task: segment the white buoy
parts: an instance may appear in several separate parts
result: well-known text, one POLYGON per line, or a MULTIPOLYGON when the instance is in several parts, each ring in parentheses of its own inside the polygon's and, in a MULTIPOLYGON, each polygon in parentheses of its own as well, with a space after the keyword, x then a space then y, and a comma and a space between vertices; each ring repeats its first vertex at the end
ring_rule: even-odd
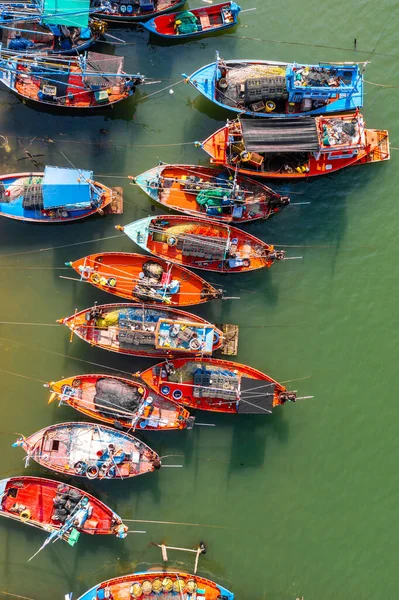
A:
POLYGON ((174 94, 174 90, 170 89, 169 92, 169 94, 173 95, 174 94))

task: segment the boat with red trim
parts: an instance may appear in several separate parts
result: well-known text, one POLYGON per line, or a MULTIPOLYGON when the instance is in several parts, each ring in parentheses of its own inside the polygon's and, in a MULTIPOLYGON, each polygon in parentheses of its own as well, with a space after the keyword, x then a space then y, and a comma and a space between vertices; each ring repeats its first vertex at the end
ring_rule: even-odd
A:
POLYGON ((285 256, 284 251, 276 251, 274 247, 251 235, 235 227, 209 219, 201 218, 194 219, 190 216, 159 215, 142 219, 123 226, 115 227, 123 232, 139 246, 154 255, 169 261, 189 267, 218 272, 227 273, 241 272, 270 267, 277 260, 282 260, 285 256))
POLYGON ((283 405, 288 401, 295 402, 297 395, 295 391, 288 391, 286 387, 255 368, 230 361, 210 358, 203 358, 194 360, 182 358, 163 362, 151 367, 140 373, 141 378, 158 393, 187 407, 215 412, 239 414, 254 414, 271 413, 276 406, 283 405))
POLYGON ((119 538, 123 538, 127 536, 128 526, 124 525, 121 518, 105 504, 90 494, 70 485, 41 477, 19 476, 0 480, 0 515, 43 530, 50 534, 42 546, 59 539, 64 539, 71 546, 75 545, 81 533, 86 533, 92 535, 107 535, 112 534, 119 538))
POLYGON ((234 600, 234 594, 218 584, 198 575, 192 575, 185 572, 177 571, 162 570, 136 573, 107 580, 95 586, 81 596, 78 600, 130 600, 138 600, 144 598, 157 598, 161 600, 177 599, 186 600, 234 600))
POLYGON ((198 37, 232 28, 236 26, 238 22, 238 15, 242 8, 233 1, 229 1, 219 4, 215 4, 178 12, 158 16, 148 21, 142 23, 142 26, 151 33, 169 39, 180 39, 198 37))
POLYGON ((101 480, 118 479, 122 480, 151 472, 161 467, 160 457, 149 447, 144 443, 131 435, 103 425, 83 422, 67 422, 49 426, 27 437, 22 436, 14 443, 12 447, 22 447, 26 453, 25 462, 27 468, 30 458, 42 466, 55 472, 72 476, 84 477, 90 480, 96 479, 101 480))
POLYGON ((135 380, 103 374, 84 374, 67 378, 46 384, 50 391, 49 403, 58 400, 59 406, 67 405, 87 416, 114 426, 118 429, 125 428, 133 431, 137 430, 150 431, 167 431, 187 429, 192 429, 195 420, 186 409, 156 393, 142 380, 135 380))
POLYGON ((289 204, 290 199, 277 193, 262 183, 241 175, 230 169, 195 165, 161 164, 132 179, 150 198, 167 208, 182 213, 196 217, 204 217, 232 224, 239 224, 272 217, 289 204))
POLYGON ((200 146, 211 156, 211 164, 235 168, 244 175, 266 178, 300 179, 333 173, 345 167, 378 162, 389 160, 390 156, 388 130, 366 129, 362 115, 357 112, 343 115, 295 118, 252 120, 254 119, 240 119, 228 121, 226 125, 207 138, 200 146))
POLYGON ((198 275, 178 265, 160 259, 132 253, 110 252, 89 255, 75 261, 66 263, 67 266, 71 266, 81 277, 81 281, 87 281, 99 289, 137 303, 149 302, 175 306, 185 306, 201 304, 214 299, 222 298, 223 290, 217 289, 198 275))
POLYGON ((178 309, 153 305, 111 304, 101 305, 96 305, 92 307, 75 313, 75 314, 56 321, 70 328, 72 340, 73 333, 91 345, 122 354, 134 356, 157 357, 166 357, 187 355, 196 356, 209 355, 219 349, 223 351, 224 346, 227 342, 221 329, 198 316, 178 309))

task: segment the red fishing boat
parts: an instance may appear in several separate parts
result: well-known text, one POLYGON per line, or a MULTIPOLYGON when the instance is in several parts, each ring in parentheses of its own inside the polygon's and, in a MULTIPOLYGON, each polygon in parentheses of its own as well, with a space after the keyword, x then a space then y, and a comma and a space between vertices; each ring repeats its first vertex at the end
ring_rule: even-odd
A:
POLYGON ((170 209, 196 217, 205 217, 228 223, 243 223, 271 217, 290 203, 289 197, 279 195, 265 185, 254 180, 240 175, 228 169, 193 165, 175 165, 161 164, 132 179, 151 199, 170 209))
POLYGON ((293 118, 277 118, 260 120, 246 119, 228 121, 226 125, 208 138, 200 145, 211 157, 212 164, 237 168, 242 174, 268 178, 286 178, 291 179, 304 178, 332 173, 348 166, 385 161, 390 158, 388 130, 365 129, 363 116, 357 112, 343 115, 293 118))
POLYGON ((159 600, 167 600, 171 599, 182 600, 234 600, 234 594, 218 584, 201 576, 188 574, 180 571, 150 571, 123 576, 105 581, 95 586, 81 596, 78 600, 138 600, 144 598, 159 598, 159 600))
POLYGON ((287 388, 260 371, 251 367, 225 360, 203 358, 199 360, 181 359, 160 363, 140 373, 140 377, 153 389, 167 398, 189 407, 208 411, 239 414, 251 414, 272 413, 273 408, 289 401, 296 402, 296 391, 287 391, 287 388))
POLYGON ((82 281, 88 282, 98 288, 107 292, 134 302, 150 302, 174 306, 185 306, 199 304, 222 297, 223 291, 217 289, 196 274, 182 267, 157 258, 152 258, 138 254, 117 252, 91 254, 68 264, 80 275, 82 281))
POLYGON ((283 259, 285 255, 284 251, 276 251, 274 247, 239 229, 223 223, 216 223, 210 219, 198 218, 194 219, 187 216, 161 215, 142 219, 123 227, 117 226, 119 230, 123 231, 137 244, 142 248, 159 257, 189 267, 225 273, 249 271, 261 268, 269 267, 277 260, 283 259))
POLYGON ((224 334, 218 327, 195 315, 176 309, 151 305, 113 304, 99 305, 77 312, 72 316, 57 320, 71 329, 71 336, 75 333, 82 339, 92 345, 111 351, 133 356, 166 357, 188 355, 194 356, 209 355, 219 349, 224 350, 224 345, 230 341, 224 339, 224 334))
POLYGON ((113 534, 120 538, 126 537, 128 528, 124 525, 121 518, 106 505, 90 494, 75 487, 40 477, 19 476, 0 480, 0 514, 4 516, 41 529, 50 534, 42 546, 42 549, 49 543, 63 538, 72 546, 77 542, 81 533, 96 534, 100 535, 113 534))
POLYGON ((17 447, 22 447, 26 453, 25 465, 27 468, 30 457, 44 467, 59 473, 75 476, 85 477, 89 479, 126 479, 150 472, 161 467, 159 456, 143 442, 128 434, 103 425, 81 422, 68 422, 47 427, 27 437, 22 436, 12 446, 17 447))
POLYGON ((68 405, 87 416, 115 426, 119 429, 123 428, 154 431, 163 431, 189 429, 193 428, 194 420, 187 410, 175 403, 153 392, 142 380, 138 381, 102 374, 86 374, 67 378, 47 384, 51 392, 49 403, 57 399, 60 405, 68 405))

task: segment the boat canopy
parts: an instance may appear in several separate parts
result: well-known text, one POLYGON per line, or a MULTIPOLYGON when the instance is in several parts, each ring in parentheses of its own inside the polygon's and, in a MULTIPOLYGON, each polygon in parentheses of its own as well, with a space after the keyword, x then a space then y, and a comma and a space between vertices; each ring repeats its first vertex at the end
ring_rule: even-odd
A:
POLYGON ((320 144, 317 130, 316 119, 308 117, 304 117, 300 119, 294 118, 282 118, 259 120, 241 119, 243 138, 246 150, 250 152, 314 152, 320 150, 320 144))
POLYGON ((238 407, 238 413, 243 414, 260 414, 271 413, 273 408, 274 395, 276 384, 272 382, 266 383, 247 377, 241 377, 240 388, 240 401, 238 407), (247 396, 248 401, 245 400, 247 396))
POLYGON ((88 27, 90 8, 90 0, 74 0, 72 4, 69 0, 43 0, 43 23, 47 25, 57 24, 61 25, 82 28, 88 27))
POLYGON ((43 195, 43 204, 45 210, 67 207, 75 207, 79 209, 91 207, 92 193, 89 181, 92 179, 93 171, 79 171, 74 169, 46 166, 42 183, 43 195))

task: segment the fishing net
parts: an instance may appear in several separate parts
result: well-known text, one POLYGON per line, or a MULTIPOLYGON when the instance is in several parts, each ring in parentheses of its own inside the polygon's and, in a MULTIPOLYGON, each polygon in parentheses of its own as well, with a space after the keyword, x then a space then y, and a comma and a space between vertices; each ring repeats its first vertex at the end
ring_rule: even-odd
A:
POLYGON ((106 328, 115 325, 117 325, 119 320, 119 311, 113 311, 103 316, 105 317, 101 317, 96 320, 96 326, 99 327, 106 328))
POLYGON ((142 270, 145 275, 149 278, 154 278, 158 280, 160 280, 162 276, 164 271, 163 267, 159 264, 153 261, 148 261, 143 264, 142 270))
POLYGON ((142 394, 137 387, 128 385, 121 381, 106 378, 98 380, 95 387, 96 391, 94 399, 94 404, 99 413, 108 418, 110 414, 117 413, 119 409, 125 412, 136 412, 141 402, 142 394))
POLYGON ((92 87, 100 87, 109 86, 111 80, 114 85, 120 81, 120 78, 111 76, 110 77, 104 76, 104 73, 117 74, 122 74, 124 58, 119 56, 111 56, 93 52, 88 52, 85 73, 86 71, 85 82, 92 87))
POLYGON ((187 362, 181 367, 177 369, 169 375, 169 381, 177 383, 188 382, 193 381, 193 375, 196 370, 202 366, 202 363, 198 362, 187 362))
POLYGON ((175 21, 176 32, 179 34, 189 34, 198 31, 199 27, 198 26, 198 19, 194 14, 189 11, 184 11, 180 13, 175 21))
POLYGON ((200 206, 206 205, 207 206, 222 206, 224 199, 228 199, 231 195, 231 190, 228 190, 220 188, 217 188, 212 190, 203 190, 198 194, 196 198, 197 202, 200 206))
POLYGON ((258 64, 259 65, 249 65, 241 66, 237 64, 232 65, 228 64, 228 80, 230 84, 238 84, 250 79, 257 77, 258 78, 264 78, 280 76, 285 76, 286 72, 286 66, 274 66, 258 64))

